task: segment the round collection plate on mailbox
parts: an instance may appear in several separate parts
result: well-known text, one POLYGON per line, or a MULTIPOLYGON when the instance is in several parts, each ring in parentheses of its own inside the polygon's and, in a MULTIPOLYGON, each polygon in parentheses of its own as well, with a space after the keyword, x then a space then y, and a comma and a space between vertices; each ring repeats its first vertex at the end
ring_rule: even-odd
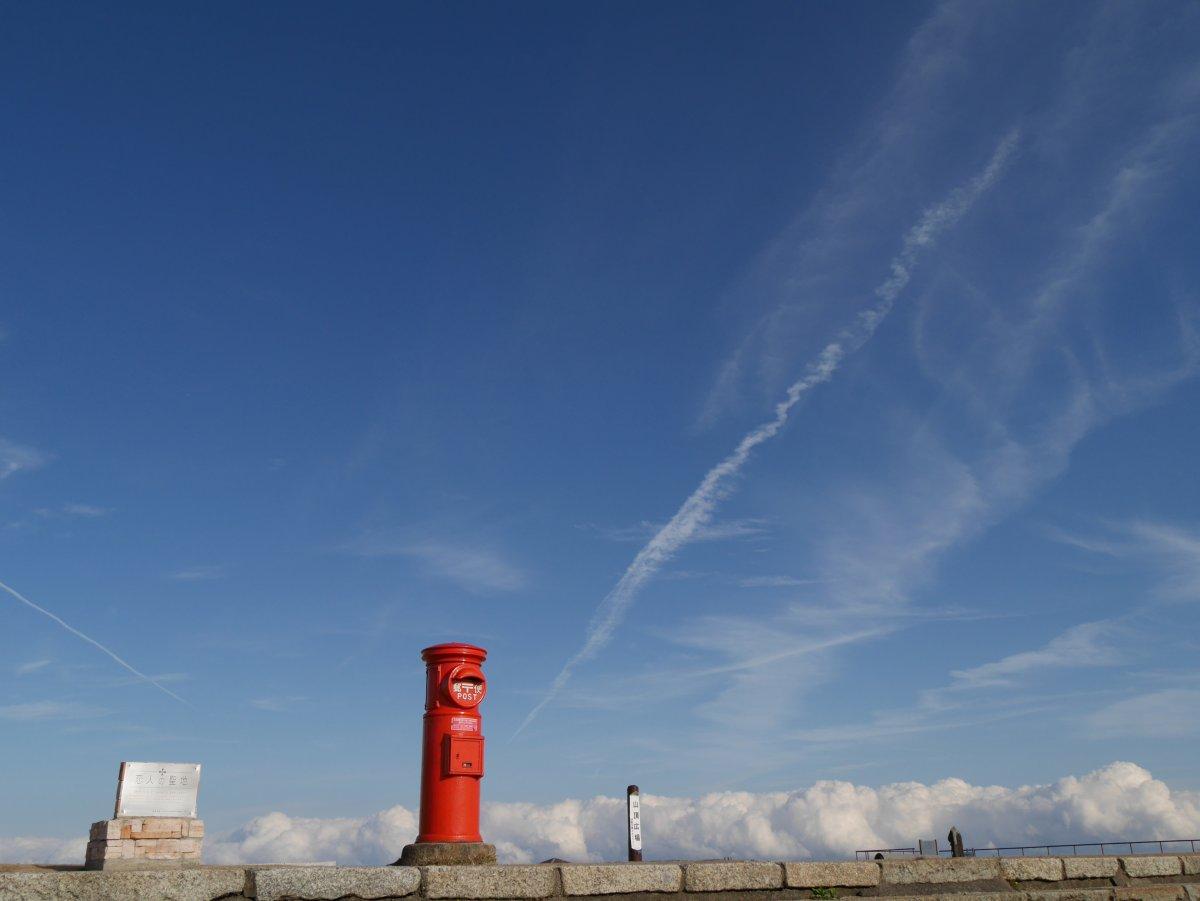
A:
POLYGON ((444 692, 456 705, 465 708, 475 707, 483 700, 486 694, 486 681, 482 672, 478 667, 470 664, 460 664, 452 669, 445 679, 444 692))

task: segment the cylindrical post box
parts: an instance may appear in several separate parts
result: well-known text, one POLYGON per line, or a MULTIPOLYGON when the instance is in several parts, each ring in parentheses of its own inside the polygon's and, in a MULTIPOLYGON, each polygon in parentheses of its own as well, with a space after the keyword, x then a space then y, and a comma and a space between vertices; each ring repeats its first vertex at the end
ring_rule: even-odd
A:
POLYGON ((482 842, 479 827, 480 783, 484 773, 484 744, 479 707, 487 692, 486 680, 480 667, 488 654, 483 648, 461 643, 449 643, 428 647, 421 652, 426 665, 426 683, 420 812, 418 843, 482 842))

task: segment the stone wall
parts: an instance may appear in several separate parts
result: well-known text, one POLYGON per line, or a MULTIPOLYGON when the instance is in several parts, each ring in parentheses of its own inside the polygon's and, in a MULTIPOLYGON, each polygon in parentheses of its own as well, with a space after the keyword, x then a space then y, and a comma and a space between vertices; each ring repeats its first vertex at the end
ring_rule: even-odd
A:
POLYGON ((312 866, 207 867, 145 872, 93 872, 28 868, 0 873, 0 899, 69 899, 106 901, 249 899, 280 901, 287 899, 497 899, 588 898, 621 901, 625 899, 748 899, 890 897, 915 901, 1017 901, 1200 901, 1200 856, 1155 855, 1126 857, 895 859, 876 862, 807 862, 719 861, 629 864, 575 864, 343 868, 312 866))

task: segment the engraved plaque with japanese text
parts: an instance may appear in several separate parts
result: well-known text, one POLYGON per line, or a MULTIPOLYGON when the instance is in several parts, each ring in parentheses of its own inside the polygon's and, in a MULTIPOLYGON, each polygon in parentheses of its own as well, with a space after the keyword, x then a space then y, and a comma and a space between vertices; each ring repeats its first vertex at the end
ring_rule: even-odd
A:
POLYGON ((191 763, 122 762, 120 770, 115 813, 115 817, 146 816, 195 818, 200 777, 200 765, 191 763))

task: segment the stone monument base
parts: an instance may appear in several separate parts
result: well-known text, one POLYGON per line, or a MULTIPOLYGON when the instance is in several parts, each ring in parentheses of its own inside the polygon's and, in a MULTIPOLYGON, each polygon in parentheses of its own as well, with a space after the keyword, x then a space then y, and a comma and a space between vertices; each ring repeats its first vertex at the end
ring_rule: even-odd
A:
POLYGON ((430 842, 409 844, 404 847, 400 859, 393 865, 404 866, 451 865, 491 865, 497 862, 495 846, 487 843, 459 842, 430 842))
POLYGON ((101 870, 124 869, 151 869, 199 866, 201 862, 201 848, 204 831, 203 821, 192 818, 162 817, 119 817, 92 824, 86 852, 85 869, 101 870))

